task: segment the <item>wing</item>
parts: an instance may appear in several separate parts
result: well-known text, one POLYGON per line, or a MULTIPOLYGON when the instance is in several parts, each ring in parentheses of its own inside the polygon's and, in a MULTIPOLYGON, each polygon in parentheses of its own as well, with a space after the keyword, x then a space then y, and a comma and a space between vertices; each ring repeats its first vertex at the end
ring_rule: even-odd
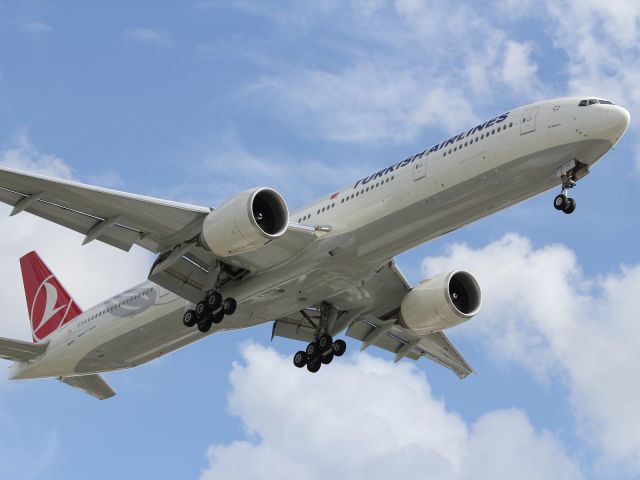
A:
MULTIPOLYGON (((406 357, 415 360, 425 357, 450 369, 460 378, 464 378, 474 371, 443 332, 439 332, 420 337, 397 322, 401 301, 411 288, 404 276, 392 261, 379 268, 364 284, 356 297, 360 298, 367 297, 370 301, 365 305, 349 304, 349 299, 354 297, 353 292, 347 292, 340 297, 329 299, 333 303, 356 313, 348 320, 347 336, 362 341, 361 350, 374 346, 394 353, 396 362, 406 357)), ((314 330, 308 318, 310 313, 302 311, 274 321, 272 335, 301 340, 308 342, 313 339, 314 330)))
POLYGON ((78 389, 100 400, 103 400, 115 396, 115 392, 101 376, 97 374, 91 374, 89 375, 83 375, 67 377, 61 377, 60 381, 70 386, 78 389))
MULTIPOLYGON (((192 240, 201 232, 203 219, 211 212, 211 208, 168 201, 155 198, 127 193, 0 167, 0 201, 13 206, 12 215, 25 211, 71 229, 86 236, 83 243, 98 240, 127 251, 135 244, 160 255, 150 274, 150 279, 179 295, 196 302, 202 299, 203 292, 211 288, 218 272, 211 269, 219 258, 192 240)), ((317 232, 313 227, 291 224, 286 232, 280 237, 257 251, 224 259, 225 263, 240 270, 258 271, 288 260, 316 238, 317 232)))
POLYGON ((13 206, 12 215, 25 211, 41 217, 85 235, 85 243, 97 239, 123 250, 129 250, 134 243, 153 252, 159 253, 197 235, 202 220, 211 210, 206 207, 189 205, 92 186, 4 168, 0 168, 0 201, 13 206))

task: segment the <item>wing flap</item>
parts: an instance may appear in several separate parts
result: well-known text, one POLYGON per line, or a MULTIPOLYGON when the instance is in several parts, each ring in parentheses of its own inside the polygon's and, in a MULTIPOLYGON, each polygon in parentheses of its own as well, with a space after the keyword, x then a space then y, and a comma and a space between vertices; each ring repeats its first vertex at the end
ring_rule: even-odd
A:
POLYGON ((103 400, 114 396, 117 394, 102 377, 101 375, 95 374, 88 375, 83 375, 67 377, 61 377, 60 381, 70 386, 80 390, 100 400, 103 400))
POLYGON ((4 338, 0 338, 0 358, 2 359, 20 362, 33 359, 43 354, 46 350, 48 343, 34 343, 4 338))
POLYGON ((96 238, 119 248, 128 249, 134 243, 158 253, 196 235, 201 219, 211 211, 206 207, 184 204, 87 185, 71 181, 51 178, 41 175, 23 172, 2 167, 0 171, 0 200, 14 207, 14 214, 24 210, 64 226, 86 235, 101 222, 108 222, 108 228, 101 232, 96 238))
MULTIPOLYGON (((88 236, 95 228, 100 226, 106 220, 102 218, 98 218, 42 200, 38 200, 24 210, 25 211, 73 230, 77 232, 88 236)), ((141 236, 141 232, 132 228, 114 223, 93 238, 125 251, 129 251, 132 246, 141 236)))
POLYGON ((474 371, 443 332, 437 332, 421 337, 407 329, 395 323, 391 320, 384 321, 370 318, 365 318, 352 322, 347 331, 347 336, 362 341, 364 348, 372 345, 396 354, 396 362, 405 357, 417 360, 423 356, 452 370, 460 378, 464 378, 474 371))

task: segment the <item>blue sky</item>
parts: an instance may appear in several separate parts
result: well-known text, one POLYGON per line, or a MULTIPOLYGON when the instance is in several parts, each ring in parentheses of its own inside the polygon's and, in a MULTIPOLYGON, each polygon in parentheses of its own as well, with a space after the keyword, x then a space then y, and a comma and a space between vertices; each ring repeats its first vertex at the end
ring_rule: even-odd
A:
MULTIPOLYGON (((0 163, 142 194, 214 206, 243 189, 262 184, 279 190, 293 209, 485 119, 522 104, 562 95, 598 95, 628 107, 633 121, 625 137, 574 190, 579 207, 572 216, 560 215, 550 206, 555 192, 547 193, 404 254, 397 261, 412 283, 449 268, 466 268, 478 276, 484 293, 484 310, 450 335, 479 373, 463 381, 429 361, 392 363, 391 356, 349 343, 349 354, 314 376, 294 369, 289 358, 300 345, 282 339, 269 343, 270 326, 219 334, 141 368, 105 375, 119 395, 100 403, 54 381, 10 382, 0 376, 0 478, 49 479, 134 477, 228 479, 262 475, 271 478, 321 478, 329 471, 370 479, 429 472, 434 478, 640 478, 640 366, 637 362, 640 258, 637 248, 639 185, 638 130, 635 123, 640 103, 640 4, 632 1, 605 2, 598 0, 455 2, 440 0, 360 0, 312 2, 201 1, 178 2, 84 2, 9 1, 0 3, 0 163)), ((36 248, 84 308, 144 279, 153 258, 139 249, 126 254, 98 244, 81 247, 81 236, 25 215, 7 219, 9 208, 1 207, 0 263, 5 279, 0 337, 30 338, 17 258, 36 248)))

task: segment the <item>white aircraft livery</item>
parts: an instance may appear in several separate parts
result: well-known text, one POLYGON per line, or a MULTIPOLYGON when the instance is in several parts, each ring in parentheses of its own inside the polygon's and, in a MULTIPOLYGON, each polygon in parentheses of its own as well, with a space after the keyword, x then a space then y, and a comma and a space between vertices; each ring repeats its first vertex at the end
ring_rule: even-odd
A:
POLYGON ((481 307, 481 289, 472 274, 460 270, 445 272, 411 286, 393 262, 393 256, 558 185, 562 191, 552 200, 555 209, 570 215, 577 203, 567 193, 620 139, 631 121, 628 110, 596 97, 569 97, 540 102, 511 110, 363 178, 291 214, 281 194, 265 186, 241 192, 215 209, 151 198, 0 167, 0 201, 12 206, 11 216, 25 211, 84 234, 83 244, 96 240, 127 251, 135 244, 158 255, 149 272, 148 280, 87 310, 82 310, 35 252, 26 253, 20 260, 34 343, 0 338, 0 358, 14 361, 10 368, 10 379, 56 378, 101 400, 116 395, 99 373, 138 366, 217 332, 272 322, 272 336, 298 340, 307 345, 293 356, 294 366, 316 372, 346 351, 346 341, 333 338, 344 331, 348 337, 361 341, 361 349, 373 346, 395 353, 395 360, 429 358, 463 378, 474 371, 443 332, 474 317, 481 307))

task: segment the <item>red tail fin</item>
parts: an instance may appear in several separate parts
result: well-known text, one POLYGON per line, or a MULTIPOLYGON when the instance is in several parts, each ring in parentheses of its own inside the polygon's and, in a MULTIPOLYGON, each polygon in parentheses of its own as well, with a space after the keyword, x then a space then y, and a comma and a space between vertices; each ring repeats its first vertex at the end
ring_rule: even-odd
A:
POLYGON ((36 252, 31 252, 20 258, 20 262, 28 310, 32 328, 32 333, 34 342, 43 340, 59 328, 83 312, 57 279, 43 262, 36 252))

